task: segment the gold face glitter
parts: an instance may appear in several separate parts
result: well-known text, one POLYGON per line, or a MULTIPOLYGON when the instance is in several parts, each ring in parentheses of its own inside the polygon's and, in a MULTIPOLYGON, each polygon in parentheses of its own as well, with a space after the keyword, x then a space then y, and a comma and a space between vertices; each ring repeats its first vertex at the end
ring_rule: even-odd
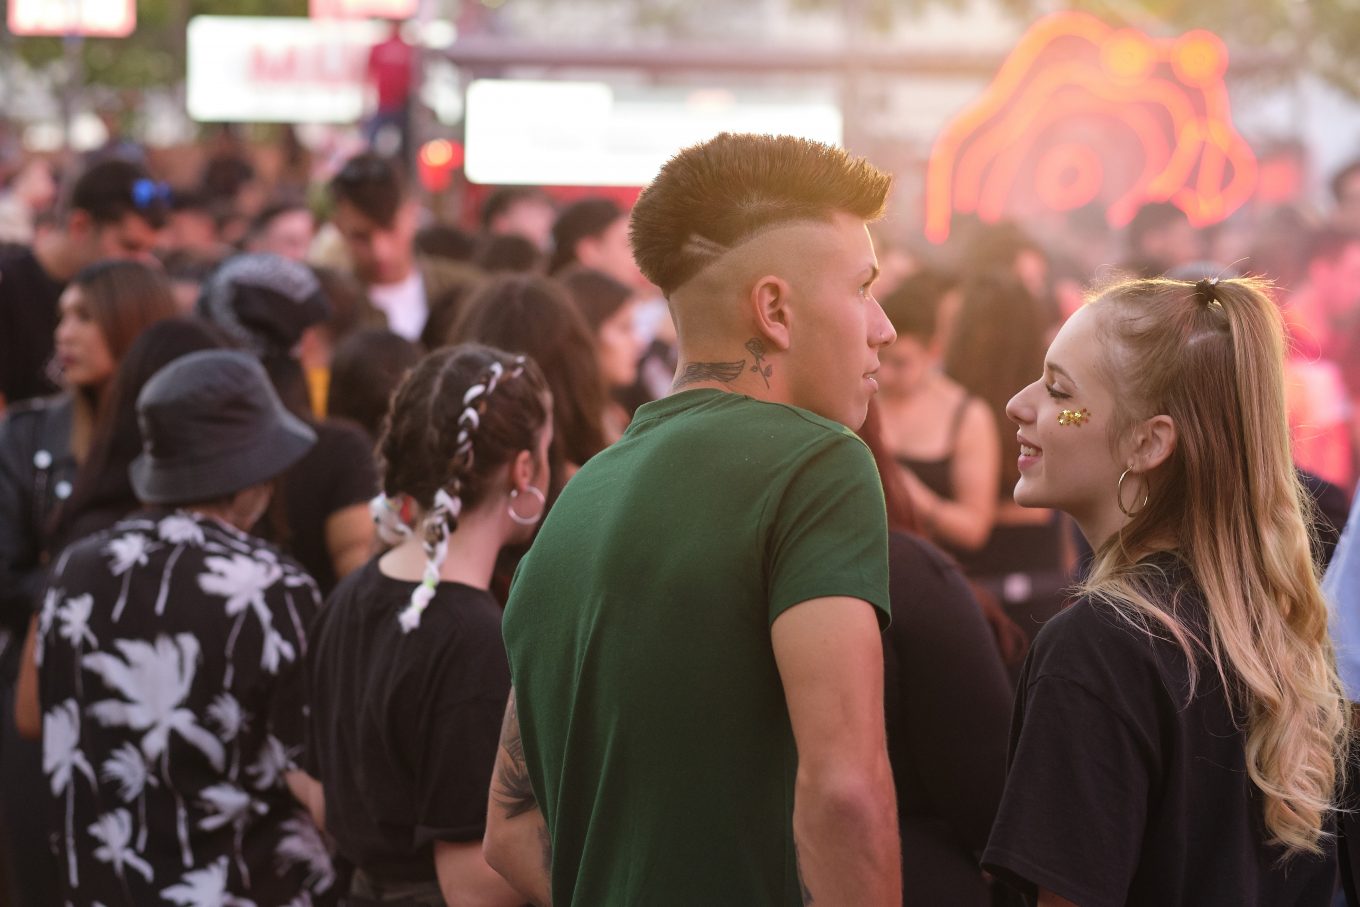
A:
POLYGON ((1072 425, 1079 426, 1083 425, 1089 418, 1089 411, 1084 408, 1076 411, 1068 410, 1061 410, 1057 421, 1059 425, 1066 426, 1072 425))

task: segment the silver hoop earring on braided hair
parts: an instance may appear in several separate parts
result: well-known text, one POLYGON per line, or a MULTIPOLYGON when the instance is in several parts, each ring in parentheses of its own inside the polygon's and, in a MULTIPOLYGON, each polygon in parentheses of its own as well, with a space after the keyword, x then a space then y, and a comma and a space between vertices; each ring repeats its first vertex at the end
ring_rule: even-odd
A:
POLYGON ((1129 517, 1133 517, 1142 512, 1148 504, 1150 497, 1150 489, 1145 486, 1143 499, 1135 510, 1131 510, 1125 507, 1123 490, 1126 477, 1133 471, 1131 467, 1124 470, 1119 479, 1117 486, 1117 503, 1122 513, 1129 517))
POLYGON ((508 510, 510 518, 517 524, 523 526, 532 526, 537 524, 542 518, 546 509, 546 496, 541 490, 534 486, 530 485, 526 488, 527 495, 536 499, 538 503, 537 513, 530 517, 523 516, 515 511, 515 502, 521 493, 516 489, 511 489, 508 510))

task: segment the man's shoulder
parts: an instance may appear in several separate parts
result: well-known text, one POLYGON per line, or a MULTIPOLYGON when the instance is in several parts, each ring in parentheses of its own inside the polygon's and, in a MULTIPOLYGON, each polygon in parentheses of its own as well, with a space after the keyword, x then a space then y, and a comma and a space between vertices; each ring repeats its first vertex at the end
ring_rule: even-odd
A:
POLYGON ((685 420, 675 424, 688 432, 690 427, 715 429, 750 436, 753 441, 780 444, 793 440, 836 445, 846 444, 868 451, 855 433, 846 426, 791 404, 760 400, 743 394, 718 392, 692 399, 666 398, 641 408, 634 420, 640 424, 659 419, 674 418, 685 420))

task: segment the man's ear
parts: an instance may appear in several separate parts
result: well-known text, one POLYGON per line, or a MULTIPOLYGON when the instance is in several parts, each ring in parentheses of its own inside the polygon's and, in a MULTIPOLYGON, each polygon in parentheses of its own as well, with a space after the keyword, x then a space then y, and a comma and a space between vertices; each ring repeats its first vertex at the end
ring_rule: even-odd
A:
POLYGON ((783 278, 768 274, 756 279, 751 287, 748 299, 753 320, 762 338, 778 351, 784 351, 789 348, 791 335, 790 325, 792 316, 789 304, 791 293, 790 283, 783 278))
POLYGON ((1168 415, 1157 415, 1145 421, 1134 429, 1133 448, 1130 457, 1130 465, 1139 472, 1146 472, 1155 469, 1166 461, 1174 451, 1178 442, 1178 433, 1174 421, 1168 415))

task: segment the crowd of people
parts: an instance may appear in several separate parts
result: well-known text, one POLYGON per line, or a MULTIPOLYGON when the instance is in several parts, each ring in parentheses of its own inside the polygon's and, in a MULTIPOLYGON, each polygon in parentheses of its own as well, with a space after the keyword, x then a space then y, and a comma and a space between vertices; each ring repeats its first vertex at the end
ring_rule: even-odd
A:
MULTIPOLYGON (((370 151, 345 159, 312 198, 212 160, 197 185, 172 187, 126 156, 89 160, 59 193, 45 162, 12 168, 0 204, 12 241, 0 253, 0 905, 846 904, 1067 905, 1332 904, 1348 865, 1341 800, 1350 738, 1321 579, 1338 547, 1360 469, 1360 164, 1337 175, 1334 221, 1290 230, 1279 217, 1239 245, 1195 231, 1175 205, 1145 204, 1119 250, 1052 246, 1014 224, 962 223, 949 253, 933 255, 881 233, 892 178, 847 153, 804 140, 727 134, 677 154, 633 206, 515 186, 490 193, 475 229, 436 221, 403 166, 370 151)), ((1360 557, 1348 536, 1337 563, 1360 557)))

